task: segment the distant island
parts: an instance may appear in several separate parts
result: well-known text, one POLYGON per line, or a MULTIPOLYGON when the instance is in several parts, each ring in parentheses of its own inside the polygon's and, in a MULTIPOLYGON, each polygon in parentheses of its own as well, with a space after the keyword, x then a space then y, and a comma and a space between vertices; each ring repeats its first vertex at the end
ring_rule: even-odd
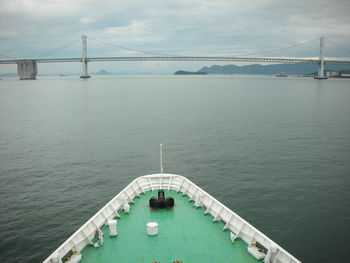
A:
POLYGON ((96 75, 106 75, 111 74, 109 72, 103 69, 102 68, 99 72, 93 73, 96 75))
MULTIPOLYGON (((236 65, 216 65, 206 66, 197 71, 193 71, 179 70, 171 74, 178 75, 197 75, 220 74, 260 74, 280 77, 285 76, 298 76, 311 77, 317 75, 318 65, 315 64, 299 63, 293 64, 275 64, 265 65, 255 64, 238 66, 236 65)), ((338 78, 350 78, 350 70, 348 65, 331 65, 325 64, 325 74, 327 77, 338 78)), ((170 73, 160 72, 144 72, 138 71, 110 72, 102 68, 101 70, 90 74, 95 75, 141 75, 160 74, 162 75, 170 73)), ((76 72, 74 73, 61 73, 39 74, 37 76, 65 76, 69 75, 74 76, 78 76, 82 74, 76 72)), ((0 73, 0 77, 18 77, 16 73, 0 73)))
POLYGON ((0 73, 0 77, 17 77, 17 73, 2 73, 1 75, 0 73))
POLYGON ((173 74, 176 75, 206 75, 209 73, 203 72, 199 72, 201 71, 195 72, 186 71, 182 70, 178 70, 180 71, 177 71, 173 74))
MULTIPOLYGON (((256 64, 239 66, 233 65, 226 65, 222 66, 218 65, 213 65, 209 67, 204 67, 197 72, 201 72, 209 74, 256 74, 275 75, 281 72, 290 75, 310 75, 315 72, 317 72, 317 64, 299 63, 293 64, 280 64, 264 65, 256 64)), ((343 71, 350 68, 349 66, 341 65, 325 65, 325 71, 343 71)))

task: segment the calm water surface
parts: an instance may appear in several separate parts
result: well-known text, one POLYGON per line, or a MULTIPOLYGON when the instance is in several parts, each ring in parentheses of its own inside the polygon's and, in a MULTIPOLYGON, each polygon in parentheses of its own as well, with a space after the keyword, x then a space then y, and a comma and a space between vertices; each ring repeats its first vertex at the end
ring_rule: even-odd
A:
POLYGON ((164 164, 166 172, 184 175, 221 201, 303 262, 346 262, 350 255, 350 122, 350 80, 337 80, 317 81, 312 79, 226 76, 154 76, 150 77, 96 77, 86 81, 76 78, 44 78, 34 81, 0 80, 0 244, 1 262, 41 262, 88 219, 132 180, 138 176, 159 171, 159 143, 164 143, 164 164))

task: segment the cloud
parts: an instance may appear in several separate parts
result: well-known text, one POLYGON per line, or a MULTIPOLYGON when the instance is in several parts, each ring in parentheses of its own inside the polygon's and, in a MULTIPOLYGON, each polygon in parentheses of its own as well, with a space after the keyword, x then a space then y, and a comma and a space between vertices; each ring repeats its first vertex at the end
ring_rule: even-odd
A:
MULTIPOLYGON (((299 1, 271 0, 252 1, 236 0, 176 0, 137 0, 133 1, 121 0, 117 1, 103 0, 99 1, 87 0, 68 1, 64 0, 0 0, 0 54, 12 57, 35 57, 44 54, 77 38, 76 45, 60 51, 56 56, 77 55, 81 54, 79 37, 84 34, 96 39, 131 48, 167 54, 188 55, 233 55, 251 53, 280 48, 324 36, 333 42, 339 44, 337 48, 326 41, 326 50, 330 56, 350 57, 348 48, 350 41, 350 2, 341 0, 329 1, 321 0, 299 1)), ((315 56, 318 52, 318 44, 316 39, 314 43, 270 55, 301 56, 315 56)), ((91 41, 89 45, 89 54, 110 55, 130 54, 134 53, 91 41)))
POLYGON ((90 17, 84 17, 80 19, 80 23, 85 24, 90 24, 94 22, 94 19, 90 17))

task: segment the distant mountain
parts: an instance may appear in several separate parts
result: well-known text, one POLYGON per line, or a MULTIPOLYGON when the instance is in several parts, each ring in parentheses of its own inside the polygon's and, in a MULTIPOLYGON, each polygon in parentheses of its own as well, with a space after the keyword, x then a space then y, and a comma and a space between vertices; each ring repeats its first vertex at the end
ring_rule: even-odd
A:
MULTIPOLYGON (((318 66, 314 64, 302 63, 297 63, 293 64, 283 64, 263 65, 257 64, 240 66, 232 65, 227 65, 221 66, 217 65, 213 65, 209 67, 204 67, 198 71, 203 72, 209 74, 261 74, 274 75, 280 72, 283 72, 290 75, 299 75, 310 74, 317 71, 318 66)), ((349 66, 339 65, 325 65, 325 70, 332 71, 338 71, 342 70, 349 69, 349 66)))
POLYGON ((207 73, 205 72, 193 72, 181 70, 177 71, 173 74, 178 75, 207 75, 207 73))
POLYGON ((97 72, 93 74, 100 75, 104 75, 111 74, 109 72, 103 69, 98 72, 97 72))
POLYGON ((4 73, 0 74, 1 77, 17 77, 17 74, 15 73, 4 73))

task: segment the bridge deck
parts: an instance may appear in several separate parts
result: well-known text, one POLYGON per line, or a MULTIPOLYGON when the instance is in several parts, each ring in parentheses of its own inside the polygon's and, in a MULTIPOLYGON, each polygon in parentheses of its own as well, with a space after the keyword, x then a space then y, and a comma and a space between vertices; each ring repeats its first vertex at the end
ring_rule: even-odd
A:
MULTIPOLYGON (((85 61, 90 62, 117 61, 202 61, 233 62, 274 63, 306 63, 319 64, 319 58, 287 57, 249 57, 227 56, 130 56, 128 57, 87 57, 85 61)), ((23 61, 31 61, 37 63, 47 63, 70 62, 81 62, 83 61, 81 57, 75 58, 48 58, 26 59, 12 59, 0 60, 0 64, 16 64, 23 61)), ((350 65, 350 58, 325 58, 324 61, 325 64, 333 64, 350 65)))

